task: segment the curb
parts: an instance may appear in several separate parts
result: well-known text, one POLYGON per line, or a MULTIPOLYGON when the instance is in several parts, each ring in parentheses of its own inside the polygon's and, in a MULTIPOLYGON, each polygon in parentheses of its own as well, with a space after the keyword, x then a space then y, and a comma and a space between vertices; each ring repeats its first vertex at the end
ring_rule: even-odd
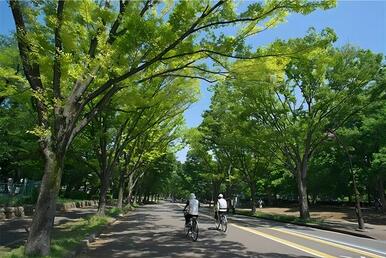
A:
POLYGON ((104 227, 100 228, 100 229, 93 232, 79 243, 76 247, 65 256, 67 258, 72 258, 78 255, 89 246, 89 244, 96 241, 96 238, 100 236, 105 229, 111 226, 120 219, 118 218, 114 218, 111 222, 107 223, 104 227))
POLYGON ((111 226, 122 218, 129 214, 129 212, 131 212, 134 210, 130 210, 121 216, 120 214, 117 218, 113 218, 113 220, 98 230, 94 232, 93 232, 79 243, 78 245, 73 248, 73 250, 68 253, 65 257, 66 258, 73 258, 81 253, 86 249, 87 249, 90 243, 95 242, 98 237, 102 234, 104 230, 111 226))
POLYGON ((319 229, 322 230, 330 231, 345 234, 355 236, 370 239, 375 239, 376 241, 376 238, 363 234, 346 230, 338 229, 324 226, 309 224, 297 222, 292 222, 284 221, 276 219, 266 218, 256 217, 251 215, 247 215, 243 214, 235 213, 235 215, 248 217, 253 218, 266 220, 270 221, 283 222, 281 223, 291 224, 295 225, 302 226, 319 229))

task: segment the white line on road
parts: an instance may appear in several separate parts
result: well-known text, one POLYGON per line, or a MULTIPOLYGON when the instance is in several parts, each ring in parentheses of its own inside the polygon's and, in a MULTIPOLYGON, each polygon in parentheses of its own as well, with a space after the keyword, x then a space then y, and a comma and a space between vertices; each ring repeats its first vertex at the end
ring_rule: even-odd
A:
POLYGON ((360 254, 373 258, 386 258, 382 256, 381 256, 358 249, 347 246, 316 238, 317 237, 311 236, 305 236, 307 235, 301 233, 283 229, 275 228, 271 228, 271 229, 279 232, 284 233, 302 238, 316 242, 317 242, 331 246, 341 249, 360 254))
POLYGON ((318 257, 327 258, 334 258, 336 257, 331 255, 312 249, 305 246, 288 241, 281 238, 276 237, 253 229, 237 225, 232 223, 231 225, 235 227, 263 237, 272 240, 281 244, 286 245, 293 248, 318 257))
POLYGON ((368 251, 373 252, 386 256, 386 252, 375 249, 368 248, 366 247, 360 246, 350 243, 345 242, 332 239, 318 236, 297 231, 298 234, 300 234, 315 238, 332 242, 339 244, 346 245, 351 247, 358 248, 368 251))

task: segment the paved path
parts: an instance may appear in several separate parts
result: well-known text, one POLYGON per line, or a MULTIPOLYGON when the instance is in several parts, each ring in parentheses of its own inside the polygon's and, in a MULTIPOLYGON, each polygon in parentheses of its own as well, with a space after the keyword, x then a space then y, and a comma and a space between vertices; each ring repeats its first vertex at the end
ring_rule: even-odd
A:
MULTIPOLYGON (((20 245, 26 240, 28 235, 25 229, 27 227, 31 224, 32 217, 27 216, 22 218, 7 219, 7 220, 0 221, 0 249, 7 248, 14 248, 20 245)), ((69 221, 71 221, 79 219, 96 212, 96 208, 81 208, 79 209, 74 209, 70 211, 66 212, 58 212, 55 218, 55 225, 59 225, 69 221)))
POLYGON ((214 229, 213 220, 208 216, 202 215, 199 219, 200 234, 197 242, 193 242, 185 237, 183 231, 183 219, 180 205, 168 203, 163 203, 158 205, 148 205, 141 207, 120 221, 114 224, 105 231, 96 242, 92 243, 87 251, 79 256, 79 258, 94 257, 275 257, 328 257, 372 257, 377 258, 386 256, 386 242, 355 237, 326 231, 245 217, 241 216, 230 218, 230 225, 227 233, 220 232, 214 229))

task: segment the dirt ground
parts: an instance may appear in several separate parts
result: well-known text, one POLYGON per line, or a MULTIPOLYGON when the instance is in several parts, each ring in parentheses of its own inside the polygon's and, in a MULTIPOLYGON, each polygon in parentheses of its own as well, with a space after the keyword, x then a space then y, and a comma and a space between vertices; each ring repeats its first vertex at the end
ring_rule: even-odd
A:
MULTIPOLYGON (((353 207, 340 207, 322 206, 320 207, 311 207, 310 209, 311 217, 326 220, 331 220, 342 221, 340 220, 351 222, 356 222, 356 215, 353 207)), ((376 225, 386 225, 386 215, 371 209, 364 208, 362 211, 364 216, 365 222, 376 225)), ((299 214, 297 207, 288 207, 274 208, 269 207, 267 208, 258 209, 258 211, 269 213, 282 214, 296 216, 300 215, 299 214)))

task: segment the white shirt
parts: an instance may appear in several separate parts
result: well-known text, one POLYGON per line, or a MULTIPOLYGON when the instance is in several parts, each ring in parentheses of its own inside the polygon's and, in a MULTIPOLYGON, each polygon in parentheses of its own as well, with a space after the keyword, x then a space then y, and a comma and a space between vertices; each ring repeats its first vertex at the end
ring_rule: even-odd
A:
POLYGON ((198 215, 198 209, 199 203, 197 199, 189 199, 189 208, 188 210, 189 214, 194 215, 198 215))
POLYGON ((227 210, 227 203, 225 199, 223 198, 222 198, 218 200, 217 205, 217 211, 222 211, 226 212, 227 210))

